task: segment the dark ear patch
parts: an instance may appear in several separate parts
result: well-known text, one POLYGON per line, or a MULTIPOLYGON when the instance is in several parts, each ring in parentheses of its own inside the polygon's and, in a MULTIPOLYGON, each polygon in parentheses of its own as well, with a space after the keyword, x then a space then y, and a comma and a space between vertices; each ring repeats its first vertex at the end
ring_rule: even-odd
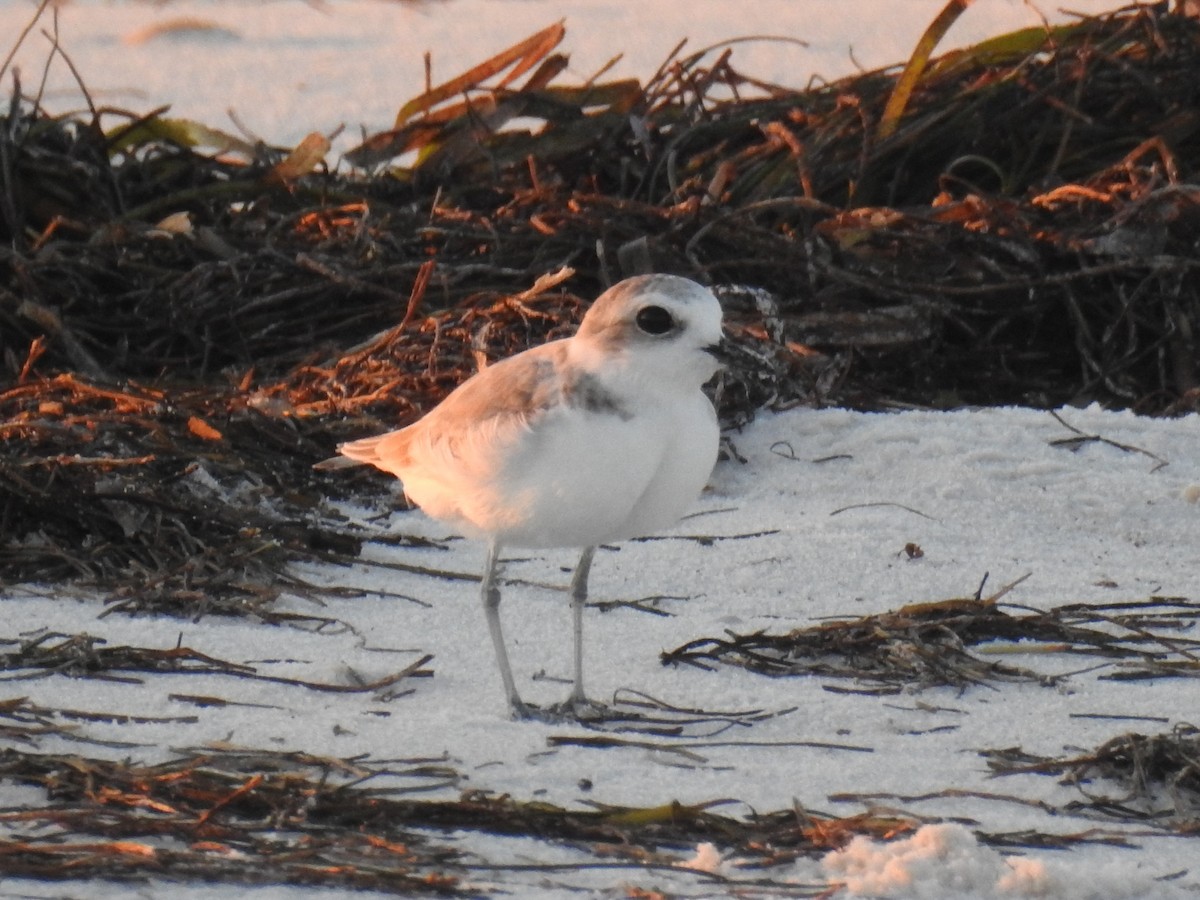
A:
POLYGON ((675 320, 669 311, 660 306, 652 305, 643 308, 637 312, 635 319, 637 327, 644 333, 655 336, 665 334, 675 327, 675 320))

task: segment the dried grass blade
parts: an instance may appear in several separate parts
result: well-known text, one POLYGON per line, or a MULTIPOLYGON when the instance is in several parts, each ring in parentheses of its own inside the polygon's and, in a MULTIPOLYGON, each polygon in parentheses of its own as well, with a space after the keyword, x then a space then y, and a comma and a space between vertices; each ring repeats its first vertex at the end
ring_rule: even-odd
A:
POLYGON ((255 147, 249 142, 228 133, 193 120, 152 115, 130 126, 123 126, 108 133, 109 153, 113 154, 164 141, 191 148, 202 147, 214 149, 219 153, 234 151, 252 159, 255 154, 255 147))
POLYGON ((399 130, 415 115, 428 110, 449 98, 477 86, 483 81, 504 70, 515 62, 518 66, 501 82, 502 86, 527 71, 561 42, 565 34, 564 22, 560 21, 522 41, 462 74, 428 91, 405 104, 397 114, 394 127, 399 130))
MULTIPOLYGON (((562 20, 535 36, 532 40, 538 39, 537 44, 528 51, 508 75, 504 76, 499 83, 498 88, 504 88, 513 82, 545 57, 555 47, 562 41, 565 31, 562 20)), ((560 54, 550 59, 561 59, 564 68, 566 63, 566 57, 560 54)))
POLYGON ((311 132, 284 159, 272 168, 267 180, 285 184, 291 183, 313 171, 324 159, 332 146, 330 140, 320 132, 311 132))
POLYGON ((877 129, 877 137, 881 140, 893 135, 908 104, 910 96, 923 75, 933 52, 948 30, 973 0, 950 0, 924 32, 890 95, 877 129))
POLYGON ((1079 26, 1073 25, 1037 26, 1021 29, 980 42, 962 50, 948 53, 931 63, 925 72, 929 76, 947 77, 967 70, 1015 63, 1030 56, 1050 44, 1059 47, 1071 36, 1079 32, 1079 26))
POLYGON ((542 93, 549 98, 561 104, 578 107, 605 107, 614 112, 625 113, 634 107, 643 94, 641 83, 636 79, 624 79, 615 81, 578 87, 572 86, 554 86, 543 89, 542 93))
MULTIPOLYGON (((520 89, 522 93, 544 89, 559 74, 567 68, 569 61, 568 56, 561 54, 554 54, 541 62, 537 69, 520 89)), ((506 79, 500 88, 504 87, 511 79, 506 79)))

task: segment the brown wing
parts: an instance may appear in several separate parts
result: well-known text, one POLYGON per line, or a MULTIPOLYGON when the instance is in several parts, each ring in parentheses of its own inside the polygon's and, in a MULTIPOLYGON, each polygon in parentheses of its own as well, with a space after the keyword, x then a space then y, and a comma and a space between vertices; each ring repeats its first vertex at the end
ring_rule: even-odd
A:
POLYGON ((414 464, 413 444, 419 444, 419 454, 427 464, 448 464, 463 457, 465 449, 501 442, 519 430, 529 426, 545 411, 563 400, 562 386, 556 374, 565 359, 567 341, 555 341, 529 350, 491 365, 460 385, 426 416, 405 428, 343 444, 338 447, 341 456, 316 465, 323 470, 368 463, 402 478, 402 471, 414 464))

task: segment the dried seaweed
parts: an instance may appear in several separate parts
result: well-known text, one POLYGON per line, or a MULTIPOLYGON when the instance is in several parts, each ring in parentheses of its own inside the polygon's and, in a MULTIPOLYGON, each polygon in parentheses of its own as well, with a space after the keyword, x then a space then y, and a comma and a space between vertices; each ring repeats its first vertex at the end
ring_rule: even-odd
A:
POLYGON ((356 793, 350 785, 369 777, 432 778, 445 781, 447 768, 438 761, 413 761, 395 768, 389 763, 368 768, 352 760, 328 760, 299 754, 214 751, 155 766, 5 751, 0 756, 0 777, 46 788, 46 806, 0 813, 9 833, 0 845, 8 875, 51 879, 76 878, 202 880, 230 883, 285 883, 370 888, 425 895, 458 893, 457 877, 447 872, 458 854, 400 826, 363 831, 330 827, 331 809, 342 795, 356 793))
POLYGON ((1086 799, 1067 805, 1069 811, 1083 811, 1104 818, 1155 824, 1186 834, 1200 834, 1200 729, 1182 723, 1169 732, 1152 735, 1128 733, 1112 738, 1091 752, 1056 758, 1034 757, 1015 749, 985 752, 990 766, 997 775, 1041 774, 1062 776, 1062 783, 1078 787, 1086 799), (1103 791, 1103 782, 1114 782, 1125 790, 1119 797, 1103 791))
POLYGON ((134 742, 98 739, 83 732, 78 723, 92 721, 127 723, 165 722, 190 724, 199 720, 194 716, 178 716, 166 717, 140 716, 121 713, 99 713, 69 709, 52 709, 34 704, 24 697, 13 697, 0 702, 0 736, 9 741, 36 746, 39 739, 51 735, 59 739, 109 747, 130 748, 142 746, 134 742))
POLYGON ((45 632, 19 640, 0 638, 0 647, 13 646, 12 650, 0 653, 0 673, 21 673, 0 675, 0 681, 26 680, 60 674, 76 677, 110 677, 115 672, 170 673, 175 674, 220 675, 297 687, 328 693, 365 693, 388 688, 407 678, 431 677, 432 671, 424 667, 433 658, 428 653, 398 672, 370 682, 352 685, 309 681, 301 679, 263 674, 250 665, 223 660, 182 645, 166 648, 145 648, 120 645, 109 647, 104 639, 86 634, 69 635, 53 632, 45 632))
POLYGON ((878 683, 882 692, 941 685, 966 686, 1000 680, 1021 680, 1054 683, 1058 678, 982 658, 967 648, 998 642, 1012 644, 1014 652, 1080 655, 1120 661, 1107 677, 1118 679, 1145 679, 1167 677, 1200 677, 1200 640, 1185 635, 1200 619, 1200 603, 1181 598, 1152 598, 1145 601, 1100 604, 1074 603, 1040 611, 1006 604, 1011 612, 992 599, 958 599, 906 606, 897 611, 814 625, 776 636, 762 632, 696 639, 662 654, 663 665, 688 664, 707 669, 729 664, 774 677, 814 675, 878 683))
POLYGON ((759 408, 828 402, 868 408, 1010 402, 1040 405, 1094 399, 1147 412, 1186 412, 1199 402, 1200 283, 1194 249, 1200 214, 1195 162, 1200 156, 1200 24, 1146 5, 1044 31, 1022 32, 926 63, 902 107, 881 125, 897 76, 886 70, 792 92, 738 72, 729 53, 672 57, 651 81, 559 85, 561 28, 550 28, 406 105, 389 133, 370 137, 349 172, 321 166, 321 138, 287 149, 251 146, 193 122, 97 107, 84 116, 50 117, 15 88, 0 130, 0 366, 12 383, 0 392, 0 572, 5 583, 76 578, 115 593, 114 609, 182 614, 269 614, 279 592, 308 590, 283 574, 294 559, 351 557, 359 540, 322 509, 321 498, 336 490, 385 490, 383 479, 333 482, 308 470, 340 439, 409 422, 488 360, 572 331, 588 300, 621 275, 651 268, 695 276, 719 290, 737 352, 715 395, 725 425, 745 424, 759 408), (542 120, 537 133, 500 126, 517 116, 542 120), (537 289, 539 279, 568 265, 572 278, 537 289))
MULTIPOLYGON (((772 710, 754 708, 734 710, 676 706, 642 692, 624 689, 616 692, 611 703, 598 715, 579 720, 579 724, 591 731, 633 733, 661 737, 682 738, 714 737, 734 729, 742 729, 757 723, 787 715, 796 711, 796 707, 772 710)), ((598 738, 594 746, 614 746, 618 744, 606 744, 604 738, 598 738)), ((558 742, 551 738, 551 743, 573 742, 569 739, 558 742)))
POLYGON ((451 801, 402 798, 395 782, 443 781, 455 775, 443 760, 339 760, 301 754, 213 748, 154 765, 6 750, 0 753, 0 779, 46 789, 46 805, 0 812, 8 834, 0 843, 7 874, 51 879, 101 877, 122 880, 147 878, 247 883, 315 884, 421 893, 472 893, 470 879, 494 868, 439 839, 442 833, 468 831, 556 840, 635 867, 678 864, 678 851, 691 851, 698 842, 709 841, 736 853, 743 868, 775 866, 842 846, 857 834, 886 837, 914 830, 917 823, 901 817, 867 813, 840 819, 795 808, 741 819, 713 812, 721 802, 570 810, 476 792, 451 801))
MULTIPOLYGON (((943 351, 975 351, 973 381, 997 399, 1085 392, 1153 405, 1148 388, 1183 392, 1195 386, 1195 372, 1147 372, 1187 345, 1195 298, 1188 284, 1197 206, 1190 165, 1196 141, 1194 67, 1199 51, 1195 21, 1141 7, 1024 38, 1002 53, 955 54, 929 67, 892 136, 879 140, 872 128, 893 76, 875 72, 804 91, 758 90, 723 57, 705 69, 703 56, 673 61, 636 96, 637 133, 612 87, 593 86, 615 109, 561 89, 535 111, 547 126, 537 134, 473 127, 474 149, 451 160, 431 149, 415 166, 366 175, 312 174, 280 186, 269 174, 281 154, 259 147, 260 158, 204 156, 152 114, 102 128, 118 111, 97 110, 98 121, 52 120, 16 104, 4 123, 13 184, 7 233, 22 249, 7 258, 4 348, 19 368, 33 338, 50 337, 45 364, 114 377, 211 374, 232 365, 281 374, 308 354, 354 344, 395 323, 420 266, 433 258, 436 308, 522 290, 539 274, 569 262, 580 271, 574 290, 586 296, 616 274, 617 251, 636 243, 650 264, 764 292, 780 302, 792 343, 866 352, 854 367, 900 374, 894 351, 915 344, 943 351), (1045 359, 1052 343, 1075 331, 1074 359, 1045 359), (182 231, 159 228, 167 212, 190 215, 182 231), (564 130, 587 140, 585 149, 559 141, 564 130), (52 180, 69 167, 73 191, 52 180)), ((434 116, 425 97, 422 148, 443 148, 480 115, 453 93, 454 108, 434 116)), ((470 88, 501 105, 507 86, 470 88)))
POLYGON ((65 373, 50 380, 26 383, 0 393, 1 433, 0 483, 6 539, 0 547, 0 569, 6 582, 74 577, 114 590, 114 606, 192 616, 208 613, 256 613, 270 620, 273 601, 284 589, 303 594, 304 585, 281 574, 288 560, 357 550, 359 541, 297 506, 288 481, 310 479, 305 461, 294 454, 308 444, 284 418, 262 416, 244 404, 232 411, 209 390, 175 394, 131 383, 107 389, 65 373))
MULTIPOLYGON (((332 491, 386 491, 383 478, 332 482, 309 469, 337 440, 411 421, 486 360, 571 332, 592 296, 621 275, 658 268, 712 283, 724 305, 737 356, 716 389, 723 423, 743 425, 762 407, 835 403, 870 409, 1005 402, 1046 405, 1089 399, 1158 414, 1198 409, 1200 161, 1200 29, 1194 20, 1143 6, 1053 29, 1020 33, 926 63, 899 110, 892 70, 789 92, 739 73, 730 54, 672 57, 651 81, 562 86, 553 28, 406 105, 387 134, 370 136, 349 171, 323 167, 320 135, 290 149, 248 145, 196 123, 100 107, 85 116, 50 117, 15 88, 0 132, 0 534, 0 583, 74 578, 109 591, 110 611, 254 615, 270 623, 295 620, 273 608, 279 595, 313 590, 288 571, 295 559, 354 559, 361 540, 320 503, 332 491), (503 126, 517 117, 541 119, 537 134, 503 126), (538 281, 571 266, 570 280, 538 281)), ((474 792, 454 801, 417 801, 401 795, 461 783, 448 760, 343 760, 211 746, 160 765, 2 751, 0 778, 45 789, 46 803, 0 812, 4 872, 41 878, 173 879, 369 888, 413 895, 466 893, 494 867, 464 857, 441 833, 462 830, 566 841, 631 866, 673 865, 699 841, 712 841, 753 869, 842 846, 856 833, 885 838, 915 830, 922 818, 876 808, 844 819, 793 808, 735 819, 710 804, 568 810, 474 792)), ((960 599, 792 632, 697 640, 663 656, 665 661, 856 679, 873 691, 1045 677, 987 658, 979 644, 1014 641, 1017 651, 1102 658, 1111 678, 1197 677, 1196 603, 1157 597, 1139 604, 1077 604, 1041 611, 960 599)), ((1084 812, 1194 833, 1197 814, 1195 731, 1124 736, 1086 755, 1047 761, 1012 752, 997 768, 1061 775, 1089 790, 1084 812), (1125 797, 1096 795, 1096 778, 1126 784, 1125 797)), ((187 648, 109 647, 83 635, 49 635, 5 648, 4 668, 125 678, 156 671, 258 674, 187 648)), ((664 749, 684 759, 716 741, 652 742, 652 737, 754 722, 783 712, 681 710, 625 696, 646 722, 643 737, 560 736, 559 743, 664 749)), ((125 715, 44 708, 17 697, 0 704, 0 736, 30 748, 46 738, 130 749, 86 734, 88 720, 125 715)), ((1034 832, 980 837, 1001 846, 1128 845, 1128 836, 1098 831, 1053 836, 1034 832)), ((225 705, 222 697, 175 694, 193 706, 225 705)))

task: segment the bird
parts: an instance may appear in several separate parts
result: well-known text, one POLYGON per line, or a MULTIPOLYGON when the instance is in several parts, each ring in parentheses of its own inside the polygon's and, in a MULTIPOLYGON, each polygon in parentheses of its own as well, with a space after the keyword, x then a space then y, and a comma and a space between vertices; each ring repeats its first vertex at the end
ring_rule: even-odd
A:
POLYGON ((611 286, 590 306, 573 336, 541 344, 482 368, 421 418, 406 427, 338 445, 338 456, 316 465, 322 470, 366 463, 400 478, 406 498, 431 518, 487 543, 480 593, 509 711, 514 719, 581 720, 603 716, 606 707, 587 698, 583 678, 583 616, 591 567, 597 546, 654 533, 675 524, 706 486, 718 456, 719 428, 714 406, 702 389, 726 360, 721 305, 711 290, 690 279, 663 273, 630 277, 611 286), (565 547, 581 550, 570 584, 574 650, 572 690, 565 703, 543 709, 524 703, 515 685, 499 614, 501 552, 506 548, 540 549, 565 547))

